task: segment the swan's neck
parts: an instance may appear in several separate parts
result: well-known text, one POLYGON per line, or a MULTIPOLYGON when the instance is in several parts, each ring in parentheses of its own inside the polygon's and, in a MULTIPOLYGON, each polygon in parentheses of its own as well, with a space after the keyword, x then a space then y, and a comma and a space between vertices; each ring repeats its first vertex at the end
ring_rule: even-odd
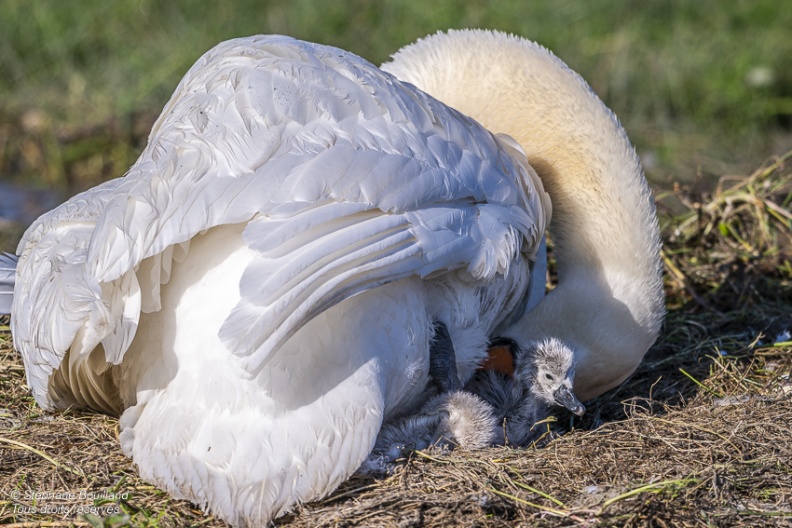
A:
POLYGON ((402 50, 384 69, 415 85, 445 103, 476 119, 491 131, 509 134, 519 142, 551 197, 554 215, 550 227, 559 267, 559 284, 545 299, 506 334, 523 342, 546 337, 559 337, 578 350, 576 392, 583 401, 621 382, 636 366, 657 335, 663 317, 663 295, 659 256, 660 238, 652 198, 635 153, 618 121, 580 77, 544 48, 524 40, 483 31, 461 31, 432 36, 402 50), (613 363, 633 365, 618 379, 612 379, 613 363))

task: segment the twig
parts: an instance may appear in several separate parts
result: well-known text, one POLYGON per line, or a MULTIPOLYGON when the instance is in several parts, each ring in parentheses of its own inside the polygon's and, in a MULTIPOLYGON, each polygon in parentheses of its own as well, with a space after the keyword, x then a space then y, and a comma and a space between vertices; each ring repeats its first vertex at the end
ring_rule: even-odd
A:
POLYGON ((708 387, 699 381, 690 374, 680 367, 679 370, 680 372, 691 380, 697 385, 717 397, 723 397, 722 394, 708 387))
MULTIPOLYGON (((521 482, 517 482, 507 475, 506 476, 510 483, 511 483, 526 490, 541 496, 553 502, 562 508, 566 507, 564 503, 558 499, 546 493, 541 491, 521 482)), ((523 477, 517 470, 509 466, 506 467, 513 472, 521 478, 523 477)))
POLYGON ((605 509, 614 503, 643 493, 658 493, 663 491, 667 488, 674 485, 681 485, 685 486, 691 483, 698 483, 700 479, 692 478, 687 479, 668 480, 660 482, 648 484, 631 490, 614 497, 603 502, 598 515, 601 515, 605 509))
POLYGON ((563 517, 568 517, 573 513, 566 510, 562 510, 530 502, 510 494, 501 491, 491 487, 486 488, 486 489, 500 496, 529 506, 538 509, 563 517))
POLYGON ((0 437, 0 442, 6 443, 34 453, 45 459, 57 467, 64 470, 79 476, 84 477, 85 475, 80 471, 71 468, 59 462, 42 451, 35 448, 27 444, 18 441, 0 437))
POLYGON ((81 521, 71 520, 73 521, 32 521, 15 523, 5 524, 2 526, 5 528, 27 528, 50 527, 59 527, 66 526, 64 527, 79 526, 91 526, 89 523, 81 521))

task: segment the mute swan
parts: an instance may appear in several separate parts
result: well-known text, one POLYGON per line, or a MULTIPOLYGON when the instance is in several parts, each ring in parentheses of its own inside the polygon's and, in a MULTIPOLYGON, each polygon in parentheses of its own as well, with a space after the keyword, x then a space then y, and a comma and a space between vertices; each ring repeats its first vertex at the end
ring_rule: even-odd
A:
POLYGON ((575 353, 558 339, 551 338, 529 345, 525 350, 516 350, 514 375, 510 377, 492 369, 478 371, 464 389, 480 397, 492 406, 497 427, 493 437, 495 443, 502 445, 527 446, 539 437, 539 431, 534 428, 535 424, 549 417, 551 406, 563 407, 581 417, 586 409, 574 396, 572 387, 575 376, 575 353))
POLYGON ((174 494, 202 505, 235 525, 263 524, 298 503, 324 496, 352 473, 371 451, 382 420, 419 407, 428 383, 428 349, 436 321, 445 323, 455 346, 459 377, 467 381, 485 356, 488 336, 504 333, 523 343, 548 334, 569 337, 579 354, 576 388, 585 399, 605 390, 630 374, 656 335, 662 317, 657 228, 650 195, 634 153, 616 120, 575 73, 534 43, 496 33, 472 31, 436 35, 400 52, 385 68, 462 111, 453 110, 347 52, 282 37, 253 37, 224 42, 203 56, 186 75, 152 129, 148 145, 128 174, 77 196, 33 223, 19 243, 11 329, 36 400, 48 410, 77 405, 120 414, 122 450, 137 463, 141 476, 174 494), (558 287, 534 310, 544 293, 543 235, 551 210, 540 182, 521 150, 526 149, 562 213, 552 227, 562 276, 558 287))

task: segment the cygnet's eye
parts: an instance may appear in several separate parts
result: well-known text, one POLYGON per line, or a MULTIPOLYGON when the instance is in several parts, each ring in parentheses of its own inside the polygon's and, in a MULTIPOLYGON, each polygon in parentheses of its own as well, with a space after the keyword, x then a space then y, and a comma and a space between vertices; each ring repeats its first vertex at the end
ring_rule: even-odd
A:
POLYGON ((548 381, 553 381, 554 377, 549 373, 547 373, 546 372, 545 377, 548 381))

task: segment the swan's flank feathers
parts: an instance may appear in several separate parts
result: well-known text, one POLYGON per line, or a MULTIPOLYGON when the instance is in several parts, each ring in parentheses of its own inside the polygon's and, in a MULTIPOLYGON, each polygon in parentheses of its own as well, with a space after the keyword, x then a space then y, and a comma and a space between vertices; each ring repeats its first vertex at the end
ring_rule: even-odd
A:
POLYGON ((271 351, 276 350, 306 322, 335 304, 355 294, 410 276, 426 277, 456 269, 465 271, 472 280, 492 281, 497 275, 505 275, 523 248, 534 248, 541 238, 536 221, 520 208, 484 204, 427 206, 420 210, 385 215, 362 204, 332 203, 317 206, 283 219, 257 217, 249 223, 244 233, 250 247, 262 255, 249 265, 242 277, 240 288, 244 296, 221 329, 220 337, 233 352, 241 357, 247 372, 258 372, 271 351), (269 334, 261 333, 260 328, 272 328, 269 334))

